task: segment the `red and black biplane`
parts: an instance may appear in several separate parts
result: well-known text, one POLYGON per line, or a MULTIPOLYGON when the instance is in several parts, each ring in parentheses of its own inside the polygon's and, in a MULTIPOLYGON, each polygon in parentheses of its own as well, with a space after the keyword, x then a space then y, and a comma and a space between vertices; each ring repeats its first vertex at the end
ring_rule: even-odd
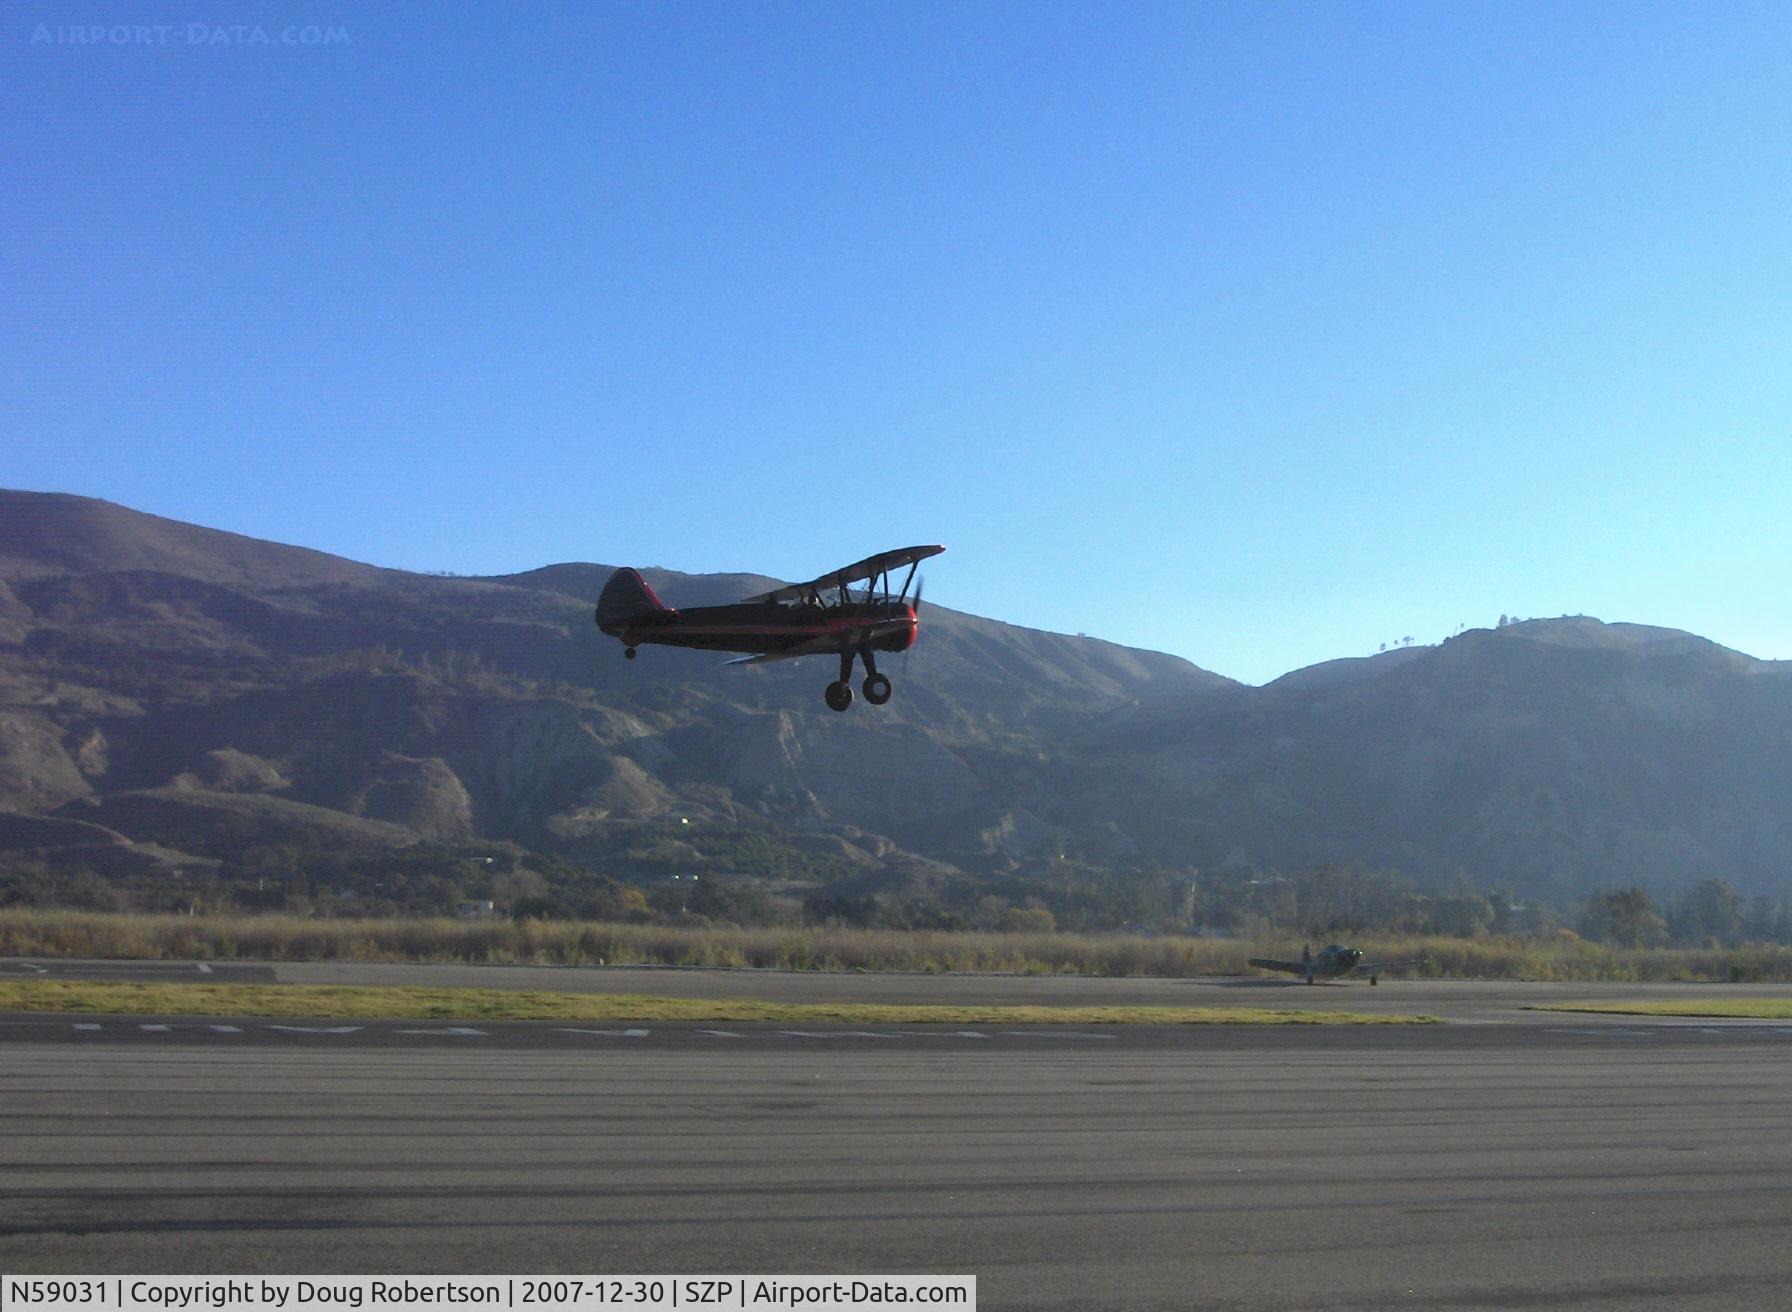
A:
POLYGON ((737 603, 680 610, 663 606, 636 568, 617 569, 606 585, 595 609, 599 630, 622 641, 631 660, 642 643, 753 653, 734 664, 754 664, 811 655, 837 655, 840 678, 826 687, 825 700, 834 711, 845 711, 854 699, 850 681, 855 658, 866 669, 862 687, 867 702, 882 706, 893 694, 890 679, 877 670, 873 652, 905 652, 917 639, 921 590, 916 571, 920 561, 943 552, 944 546, 925 545, 882 552, 804 583, 784 586, 737 603), (901 586, 891 591, 891 577, 906 567, 901 586))

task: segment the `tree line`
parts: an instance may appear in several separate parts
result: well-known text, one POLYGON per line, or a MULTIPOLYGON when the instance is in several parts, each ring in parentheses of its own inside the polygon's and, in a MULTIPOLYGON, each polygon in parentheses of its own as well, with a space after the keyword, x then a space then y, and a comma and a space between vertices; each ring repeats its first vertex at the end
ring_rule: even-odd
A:
POLYGON ((1213 938, 1343 940, 1360 935, 1440 936, 1467 939, 1572 934, 1618 948, 1792 945, 1792 907, 1785 897, 1741 893, 1724 879, 1708 877, 1667 895, 1636 886, 1602 889, 1559 903, 1459 877, 1442 886, 1418 882, 1394 870, 1351 864, 1287 872, 1164 868, 1112 869, 1061 859, 1014 871, 959 874, 931 868, 858 872, 842 861, 789 849, 763 835, 704 832, 696 843, 642 842, 595 859, 579 860, 495 843, 425 844, 381 855, 312 852, 290 845, 250 845, 234 858, 196 871, 120 875, 15 853, 0 870, 0 905, 116 911, 281 912, 329 918, 456 915, 674 925, 800 925, 899 930, 1181 934, 1213 938))

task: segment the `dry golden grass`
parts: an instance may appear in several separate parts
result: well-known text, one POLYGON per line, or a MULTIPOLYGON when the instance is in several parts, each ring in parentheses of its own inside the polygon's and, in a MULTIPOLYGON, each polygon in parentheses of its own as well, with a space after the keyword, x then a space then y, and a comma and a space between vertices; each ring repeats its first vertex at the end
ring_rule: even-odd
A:
POLYGON ((106 1014, 353 1019, 667 1021, 955 1025, 1172 1025, 1217 1024, 1328 1025, 1436 1023, 1434 1017, 1262 1008, 967 1006, 859 1004, 787 1004, 748 1000, 685 999, 522 990, 343 986, 131 983, 57 980, 0 983, 0 1011, 106 1014))
POLYGON ((697 928, 549 921, 325 920, 285 916, 153 916, 13 909, 0 913, 0 956, 22 956, 205 960, 452 962, 485 964, 618 965, 650 964, 813 970, 961 971, 1180 976, 1243 973, 1248 944, 1177 937, 1091 936, 773 927, 697 928))
MULTIPOLYGON (((774 927, 691 928, 578 922, 425 920, 328 920, 285 916, 161 916, 15 909, 0 910, 0 956, 205 960, 440 962, 487 964, 617 965, 650 964, 833 971, 993 972, 1178 977, 1249 974, 1247 957, 1299 954, 1296 935, 1262 942, 1157 936, 943 932, 774 927)), ((1728 949, 1614 949, 1563 933, 1541 938, 1464 939, 1362 935, 1349 940, 1377 959, 1427 958, 1426 965, 1407 973, 1420 977, 1492 978, 1555 981, 1792 981, 1792 947, 1764 946, 1728 949)))

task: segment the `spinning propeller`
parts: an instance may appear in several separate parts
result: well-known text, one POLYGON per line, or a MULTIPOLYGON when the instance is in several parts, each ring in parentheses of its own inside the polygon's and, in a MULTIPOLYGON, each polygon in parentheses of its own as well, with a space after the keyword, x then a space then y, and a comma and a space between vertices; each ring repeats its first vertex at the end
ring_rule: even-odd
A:
MULTIPOLYGON (((915 588, 912 605, 917 627, 917 639, 919 618, 921 610, 924 585, 924 575, 917 575, 915 582, 915 588)), ((904 678, 907 678, 909 660, 915 644, 913 640, 903 651, 902 673, 904 678)))

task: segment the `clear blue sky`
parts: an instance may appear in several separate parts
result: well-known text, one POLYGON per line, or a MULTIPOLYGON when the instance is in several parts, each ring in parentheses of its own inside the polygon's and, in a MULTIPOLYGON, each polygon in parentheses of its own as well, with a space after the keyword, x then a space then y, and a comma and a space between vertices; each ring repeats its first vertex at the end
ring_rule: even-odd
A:
POLYGON ((1580 613, 1688 628, 1760 656, 1792 658, 1792 10, 1777 4, 995 4, 140 5, 61 1, 9 6, 0 22, 0 485, 71 492, 387 565, 484 574, 574 559, 804 576, 886 546, 941 540, 929 597, 996 618, 1168 650, 1245 681, 1513 614, 1580 613), (253 31, 195 44, 192 21, 258 25, 253 31), (306 46, 304 27, 342 29, 348 40, 306 46))

